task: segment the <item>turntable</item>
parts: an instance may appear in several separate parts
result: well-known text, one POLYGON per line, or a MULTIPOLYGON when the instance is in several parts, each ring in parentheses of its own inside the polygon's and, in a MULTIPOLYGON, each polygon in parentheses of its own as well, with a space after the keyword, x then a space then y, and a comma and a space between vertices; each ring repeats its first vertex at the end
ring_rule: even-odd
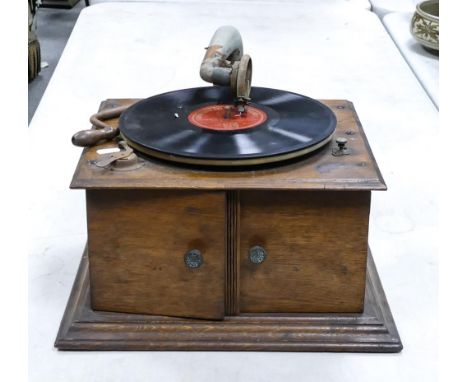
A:
POLYGON ((98 113, 90 117, 94 128, 74 134, 73 144, 84 147, 70 188, 86 190, 88 241, 55 344, 61 350, 240 350, 398 352, 402 346, 368 246, 368 231, 371 191, 387 189, 351 102, 343 100, 317 100, 288 91, 251 86, 253 68, 250 56, 243 54, 242 38, 236 28, 224 26, 216 31, 207 49, 200 68, 201 77, 215 86, 177 90, 144 99, 110 99, 103 102, 98 113))

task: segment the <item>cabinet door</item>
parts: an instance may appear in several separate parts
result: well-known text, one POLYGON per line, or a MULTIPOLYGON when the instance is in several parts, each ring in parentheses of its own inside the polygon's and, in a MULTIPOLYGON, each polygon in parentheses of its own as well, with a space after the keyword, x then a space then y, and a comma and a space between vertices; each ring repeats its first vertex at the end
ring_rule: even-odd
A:
POLYGON ((260 313, 273 312, 293 313, 310 312, 360 312, 363 308, 366 272, 367 245, 370 192, 281 191, 265 192, 246 191, 240 193, 240 312, 260 313))
POLYGON ((107 311, 214 319, 221 319, 224 313, 225 223, 225 197, 223 192, 170 191, 152 190, 87 190, 87 201, 91 297, 93 309, 107 311))

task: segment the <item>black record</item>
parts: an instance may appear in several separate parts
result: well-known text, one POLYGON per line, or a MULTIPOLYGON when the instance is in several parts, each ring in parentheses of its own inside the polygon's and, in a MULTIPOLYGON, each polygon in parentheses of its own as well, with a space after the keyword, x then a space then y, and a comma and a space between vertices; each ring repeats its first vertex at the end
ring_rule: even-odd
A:
POLYGON ((120 117, 119 126, 123 136, 134 148, 152 156, 187 163, 196 163, 212 165, 238 165, 268 163, 293 158, 310 152, 326 144, 331 138, 336 126, 336 117, 328 107, 311 98, 291 92, 254 86, 251 91, 251 106, 266 113, 267 119, 255 127, 236 131, 217 131, 199 127, 189 121, 190 113, 205 106, 221 104, 232 104, 234 100, 230 88, 214 86, 179 90, 154 96, 138 102, 125 111, 120 117))

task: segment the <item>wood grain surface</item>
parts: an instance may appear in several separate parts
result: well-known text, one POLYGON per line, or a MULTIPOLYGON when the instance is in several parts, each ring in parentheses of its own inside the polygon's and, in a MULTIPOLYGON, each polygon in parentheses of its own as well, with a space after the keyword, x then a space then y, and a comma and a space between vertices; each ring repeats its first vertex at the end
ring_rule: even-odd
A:
POLYGON ((363 310, 365 284, 370 192, 292 191, 241 191, 240 196, 240 312, 359 312, 363 310), (249 248, 259 245, 267 251, 267 259, 261 264, 253 264, 249 258, 249 248))
POLYGON ((104 312, 92 310, 90 304, 88 260, 85 252, 60 327, 55 343, 56 348, 64 350, 182 350, 277 351, 366 352, 400 352, 402 345, 370 252, 369 253, 365 305, 363 313, 267 314, 244 314, 219 321, 189 319, 160 316, 104 312))
MULTIPOLYGON (((352 104, 347 101, 324 101, 336 114, 338 123, 336 135, 348 138, 349 155, 338 157, 331 155, 332 143, 302 160, 275 167, 237 171, 213 170, 185 167, 142 157, 144 166, 132 171, 114 171, 108 168, 98 168, 91 163, 98 157, 97 149, 115 146, 115 141, 84 150, 77 167, 71 187, 87 189, 88 245, 56 343, 60 349, 167 350, 400 351, 401 344, 367 247, 370 191, 386 188, 352 104), (187 268, 183 257, 192 248, 201 251, 204 263, 198 268, 187 268), (266 261, 254 265, 249 258, 249 248, 261 245, 267 252, 266 261)), ((107 100, 101 107, 107 108, 135 102, 135 100, 107 100)))
POLYGON ((239 314, 240 289, 239 288, 240 272, 239 255, 240 233, 239 229, 240 221, 240 214, 239 191, 226 191, 226 204, 227 218, 226 233, 227 239, 226 262, 225 297, 226 315, 235 315, 239 314))
POLYGON ((225 196, 223 192, 194 191, 133 190, 88 190, 87 195, 87 207, 92 307, 96 309, 132 313, 132 312, 202 318, 219 319, 224 316, 225 262, 225 196), (203 264, 198 268, 188 268, 184 262, 184 255, 193 248, 202 252, 203 264))
MULTIPOLYGON (((299 160, 275 166, 256 168, 247 170, 225 171, 221 169, 209 170, 192 167, 186 167, 155 159, 145 158, 145 166, 133 171, 119 172, 92 166, 89 162, 98 158, 97 149, 117 146, 115 142, 106 143, 84 150, 71 183, 71 187, 88 189, 111 188, 125 189, 129 188, 172 189, 268 189, 343 190, 385 190, 386 187, 353 106, 351 102, 343 100, 320 100, 330 107, 337 117, 337 127, 334 137, 347 137, 350 155, 336 157, 331 154, 334 143, 332 142, 310 155, 299 160)), ((135 99, 118 100, 114 99, 103 102, 101 108, 109 108, 136 102, 135 99)), ((108 123, 117 127, 119 121, 115 119, 108 123)))

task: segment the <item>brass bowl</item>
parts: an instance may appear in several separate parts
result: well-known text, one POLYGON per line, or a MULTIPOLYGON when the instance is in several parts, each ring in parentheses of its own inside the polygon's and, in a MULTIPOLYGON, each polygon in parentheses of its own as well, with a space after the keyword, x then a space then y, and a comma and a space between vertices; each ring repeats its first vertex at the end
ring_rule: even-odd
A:
POLYGON ((410 30, 414 38, 422 45, 430 49, 439 50, 439 0, 429 0, 420 2, 416 7, 416 10, 412 18, 410 30))

